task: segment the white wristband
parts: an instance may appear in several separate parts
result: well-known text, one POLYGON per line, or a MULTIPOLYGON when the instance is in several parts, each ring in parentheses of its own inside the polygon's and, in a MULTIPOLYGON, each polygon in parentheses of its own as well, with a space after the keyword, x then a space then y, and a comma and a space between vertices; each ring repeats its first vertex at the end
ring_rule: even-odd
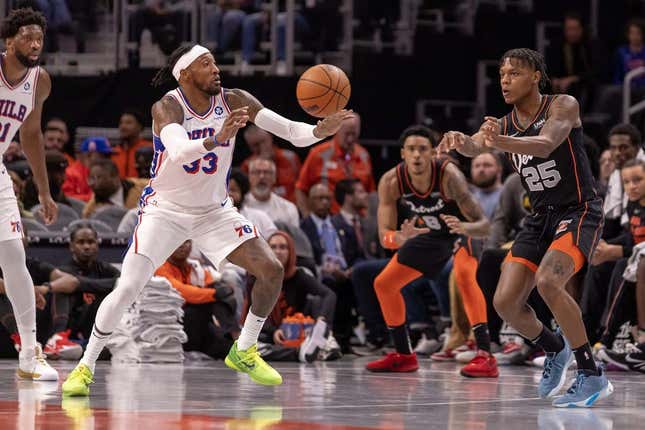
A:
POLYGON ((257 114, 254 121, 257 126, 279 137, 289 141, 295 146, 300 147, 307 147, 322 139, 317 138, 313 133, 315 126, 305 123, 292 121, 282 116, 267 108, 262 108, 257 114))

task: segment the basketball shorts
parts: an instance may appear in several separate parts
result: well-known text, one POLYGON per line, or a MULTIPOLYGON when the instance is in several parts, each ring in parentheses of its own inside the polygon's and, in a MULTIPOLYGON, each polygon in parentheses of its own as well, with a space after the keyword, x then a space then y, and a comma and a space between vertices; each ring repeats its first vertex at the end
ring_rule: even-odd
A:
POLYGON ((484 239, 477 239, 462 235, 459 239, 458 246, 465 249, 469 256, 475 257, 478 261, 481 256, 483 252, 484 246, 484 239))
POLYGON ((554 209, 532 214, 526 217, 523 229, 518 234, 505 261, 513 261, 523 264, 535 273, 546 251, 553 249, 566 253, 573 258, 575 265, 575 272, 579 271, 590 258, 600 238, 604 221, 601 198, 584 202, 580 205, 554 209))
POLYGON ((164 200, 158 197, 148 198, 145 204, 139 209, 138 223, 134 231, 130 246, 130 251, 148 257, 156 269, 163 264, 166 260, 185 240, 192 239, 194 248, 199 250, 220 270, 228 255, 249 239, 259 237, 256 227, 236 210, 229 199, 224 207, 219 205, 200 208, 187 208, 164 200))
POLYGON ((423 234, 407 240, 398 251, 398 262, 414 269, 422 273, 425 278, 434 279, 441 271, 452 256, 455 242, 455 237, 437 238, 423 234))
POLYGON ((0 163, 0 241, 16 239, 22 239, 23 235, 23 231, 20 214, 11 179, 4 165, 0 163))

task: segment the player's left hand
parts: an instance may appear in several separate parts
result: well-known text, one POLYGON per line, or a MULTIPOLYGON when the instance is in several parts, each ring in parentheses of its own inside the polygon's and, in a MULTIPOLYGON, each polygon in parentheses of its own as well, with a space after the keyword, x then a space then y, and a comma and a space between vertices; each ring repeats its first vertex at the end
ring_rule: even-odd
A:
POLYGON ((316 126, 313 131, 314 137, 321 139, 333 135, 338 132, 341 126, 343 120, 351 118, 353 114, 352 110, 343 109, 323 119, 318 121, 316 126))
POLYGON ((457 234, 464 234, 463 224, 461 220, 454 216, 442 214, 440 214, 441 219, 445 222, 449 229, 450 233, 457 234))
POLYGON ((41 206, 39 212, 46 225, 50 225, 56 221, 58 214, 58 206, 54 201, 49 193, 47 194, 39 194, 39 202, 41 206))
POLYGON ((483 135, 484 139, 484 144, 489 147, 494 147, 501 132, 501 128, 498 119, 490 116, 485 116, 485 122, 480 129, 483 135))
POLYGON ((610 260, 609 251, 610 247, 604 240, 600 240, 598 244, 595 249, 591 259, 591 265, 599 265, 605 262, 610 260))

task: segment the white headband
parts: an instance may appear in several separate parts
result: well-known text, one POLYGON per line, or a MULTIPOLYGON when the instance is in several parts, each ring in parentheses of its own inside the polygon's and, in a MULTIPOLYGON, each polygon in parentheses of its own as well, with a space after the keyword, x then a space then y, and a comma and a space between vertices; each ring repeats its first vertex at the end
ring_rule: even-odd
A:
POLYGON ((200 45, 195 45, 192 49, 180 57, 173 68, 172 73, 176 80, 179 81, 180 76, 180 72, 190 66, 196 59, 202 55, 210 52, 208 49, 200 45))

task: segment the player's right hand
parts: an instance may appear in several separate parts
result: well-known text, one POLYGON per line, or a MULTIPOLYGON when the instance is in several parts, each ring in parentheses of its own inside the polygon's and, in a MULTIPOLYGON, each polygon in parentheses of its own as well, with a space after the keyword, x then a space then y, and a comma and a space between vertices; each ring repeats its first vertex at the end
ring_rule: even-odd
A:
POLYGON ((233 138, 239 129, 245 127, 249 118, 248 109, 247 105, 240 108, 232 110, 225 120, 223 125, 216 137, 217 142, 221 144, 233 138))
POLYGON ((401 234, 406 240, 421 234, 429 233, 430 229, 426 227, 421 228, 415 227, 418 217, 414 217, 414 218, 406 220, 402 223, 401 228, 401 234))
POLYGON ((442 139, 437 147, 438 154, 447 153, 452 150, 458 150, 464 147, 466 143, 466 134, 456 131, 449 131, 444 134, 442 139))
POLYGON ((50 225, 55 222, 58 216, 58 207, 56 203, 52 198, 50 194, 39 194, 39 202, 41 206, 39 212, 43 220, 46 225, 50 225))

